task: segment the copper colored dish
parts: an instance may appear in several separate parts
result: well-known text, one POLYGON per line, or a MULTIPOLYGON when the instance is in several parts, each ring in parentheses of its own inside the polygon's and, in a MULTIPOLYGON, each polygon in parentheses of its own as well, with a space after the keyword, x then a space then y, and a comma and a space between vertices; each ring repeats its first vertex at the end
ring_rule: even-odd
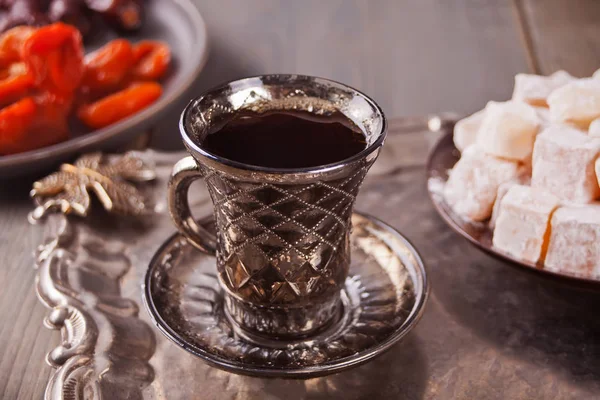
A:
POLYGON ((442 191, 448 177, 448 172, 460 158, 460 153, 453 143, 453 133, 450 129, 436 143, 429 155, 426 167, 427 171, 427 187, 430 198, 436 210, 449 227, 479 249, 498 259, 508 262, 512 266, 519 267, 532 272, 580 286, 596 290, 600 289, 600 281, 573 274, 550 271, 545 269, 542 263, 536 264, 518 259, 495 248, 492 244, 492 231, 486 222, 476 222, 465 220, 453 211, 444 199, 442 191))

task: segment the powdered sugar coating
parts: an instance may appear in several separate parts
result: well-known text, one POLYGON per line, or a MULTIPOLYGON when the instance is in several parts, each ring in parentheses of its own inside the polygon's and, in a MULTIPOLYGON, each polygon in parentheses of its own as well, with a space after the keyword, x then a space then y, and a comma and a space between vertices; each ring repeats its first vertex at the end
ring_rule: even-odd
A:
POLYGON ((531 181, 530 170, 528 171, 524 166, 520 166, 518 171, 521 171, 518 176, 514 179, 510 181, 502 183, 499 187, 497 192, 496 199, 493 206, 492 213, 489 223, 490 228, 494 228, 499 214, 501 202, 504 197, 508 192, 510 188, 516 185, 524 185, 529 186, 531 181))
POLYGON ((542 190, 522 185, 512 185, 500 203, 500 209, 493 237, 493 246, 517 258, 536 263, 543 254, 544 242, 550 216, 559 204, 559 199, 555 196, 542 190))
POLYGON ((540 122, 540 128, 538 131, 539 134, 543 129, 552 124, 556 122, 552 120, 552 117, 549 109, 548 108, 540 107, 535 107, 535 110, 540 122))
POLYGON ((498 189, 501 183, 515 179, 519 173, 519 166, 517 162, 500 159, 484 153, 477 145, 473 145, 464 150, 461 158, 450 172, 448 180, 444 189, 444 195, 447 202, 457 214, 475 221, 482 221, 490 217, 498 189))
POLYGON ((600 152, 600 139, 590 137, 581 131, 572 127, 564 125, 552 125, 538 135, 534 147, 532 165, 532 186, 538 188, 546 190, 567 202, 582 203, 588 203, 599 197, 600 193, 594 169, 594 164, 600 152))
POLYGON ((562 273, 568 273, 587 278, 600 279, 600 203, 591 204, 589 205, 558 208, 551 219, 551 233, 545 265, 545 269, 562 273))

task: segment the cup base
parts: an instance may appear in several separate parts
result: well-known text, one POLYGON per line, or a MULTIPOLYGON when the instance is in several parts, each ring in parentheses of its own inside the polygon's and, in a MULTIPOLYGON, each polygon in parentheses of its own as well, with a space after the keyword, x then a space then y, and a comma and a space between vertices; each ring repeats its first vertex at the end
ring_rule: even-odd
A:
POLYGON ((341 290, 298 304, 258 305, 240 299, 228 290, 219 276, 220 286, 224 292, 224 313, 241 337, 255 338, 260 341, 260 338, 291 342, 315 336, 337 322, 342 314, 340 309, 343 305, 341 298, 341 290))
POLYGON ((154 322, 165 335, 184 349, 216 367, 236 373, 266 377, 306 378, 338 372, 363 363, 382 353, 407 334, 415 325, 422 314, 427 297, 428 285, 425 268, 419 255, 406 239, 391 227, 376 219, 355 213, 352 218, 353 230, 350 238, 352 254, 349 275, 340 293, 341 307, 337 308, 339 315, 316 333, 300 338, 282 339, 248 332, 232 321, 226 310, 226 295, 219 284, 215 257, 197 250, 178 234, 174 235, 160 248, 151 261, 145 280, 144 301, 154 322))
POLYGON ((305 334, 290 336, 276 336, 257 332, 246 329, 237 322, 230 313, 228 307, 224 307, 224 314, 230 324, 233 331, 237 337, 251 344, 272 349, 285 349, 310 342, 315 343, 323 343, 327 340, 338 335, 349 322, 351 316, 350 312, 352 305, 346 290, 342 290, 336 304, 334 313, 325 324, 321 325, 315 330, 305 334))

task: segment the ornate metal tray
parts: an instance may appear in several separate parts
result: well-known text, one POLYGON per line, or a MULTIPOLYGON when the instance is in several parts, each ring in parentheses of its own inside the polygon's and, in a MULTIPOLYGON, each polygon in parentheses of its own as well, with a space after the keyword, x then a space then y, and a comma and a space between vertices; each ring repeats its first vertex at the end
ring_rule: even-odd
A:
MULTIPOLYGON (((514 269, 472 248, 439 219, 427 198, 425 162, 428 151, 446 128, 444 119, 419 117, 392 121, 390 133, 380 158, 369 174, 356 206, 403 232, 420 251, 428 267, 433 289, 426 312, 417 327, 384 355, 360 367, 329 376, 304 380, 264 379, 232 374, 209 366, 174 345, 155 329, 142 304, 141 285, 148 265, 158 246, 175 231, 165 209, 164 187, 174 161, 184 154, 144 153, 156 163, 157 181, 143 186, 153 201, 154 214, 144 217, 110 217, 97 205, 85 219, 72 215, 51 214, 34 229, 43 229, 47 235, 37 254, 37 289, 41 300, 49 309, 45 325, 61 331, 62 339, 46 358, 53 370, 46 389, 46 399, 244 399, 409 398, 413 399, 596 398, 600 393, 600 375, 597 307, 599 295, 543 281, 514 269)), ((206 215, 212 208, 202 187, 192 194, 195 215, 206 215)))

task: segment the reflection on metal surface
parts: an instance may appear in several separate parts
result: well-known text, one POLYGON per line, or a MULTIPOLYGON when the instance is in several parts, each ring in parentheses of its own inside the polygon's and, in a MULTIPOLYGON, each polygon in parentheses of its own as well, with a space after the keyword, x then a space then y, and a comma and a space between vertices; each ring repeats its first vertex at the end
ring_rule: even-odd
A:
POLYGON ((153 380, 154 372, 148 361, 155 351, 155 337, 149 326, 137 318, 139 308, 135 301, 121 296, 120 281, 132 266, 124 244, 112 242, 95 234, 83 225, 69 223, 68 217, 60 214, 48 216, 47 224, 53 232, 48 240, 38 248, 36 264, 38 268, 37 285, 38 298, 51 310, 44 322, 50 329, 60 329, 62 338, 61 343, 47 355, 47 362, 57 369, 47 386, 46 398, 72 400, 84 398, 88 399, 141 398, 141 390, 153 380))
POLYGON ((147 272, 144 299, 159 329, 180 346, 215 366, 239 373, 262 376, 299 377, 318 376, 340 371, 362 363, 380 354, 407 334, 415 325, 424 309, 428 288, 424 267, 414 248, 398 233, 386 225, 370 217, 354 214, 352 218, 353 230, 350 241, 353 250, 349 276, 342 292, 344 307, 339 321, 322 333, 292 342, 268 343, 249 342, 240 338, 224 312, 224 301, 215 272, 215 257, 196 250, 181 236, 175 235, 165 243, 154 257, 147 272), (396 253, 399 249, 412 254, 411 260, 396 253))
POLYGON ((37 220, 43 217, 50 211, 59 211, 65 214, 75 214, 81 216, 86 216, 90 210, 91 201, 89 192, 93 191, 107 211, 123 214, 138 215, 147 211, 146 201, 141 193, 127 181, 140 182, 155 179, 155 174, 151 164, 136 152, 129 152, 121 156, 106 157, 99 153, 92 153, 82 156, 73 164, 63 164, 58 172, 54 173, 43 179, 34 183, 31 194, 38 206, 31 214, 30 219, 37 220))
POLYGON ((121 296, 120 279, 132 268, 124 243, 113 242, 99 235, 82 223, 75 223, 68 218, 67 213, 86 217, 90 211, 91 200, 88 191, 94 191, 106 210, 121 214, 140 215, 148 211, 145 196, 127 181, 142 182, 156 178, 152 164, 141 153, 129 152, 121 156, 104 156, 99 153, 85 154, 73 164, 62 164, 61 170, 35 183, 31 195, 38 206, 30 215, 31 222, 47 218, 48 238, 37 250, 36 264, 38 271, 36 282, 38 298, 51 310, 44 322, 47 327, 61 331, 62 342, 47 355, 47 362, 57 369, 50 379, 46 391, 46 398, 72 400, 84 398, 142 398, 141 390, 154 379, 153 369, 147 362, 154 352, 155 338, 148 325, 137 318, 139 307, 135 301, 121 296))

